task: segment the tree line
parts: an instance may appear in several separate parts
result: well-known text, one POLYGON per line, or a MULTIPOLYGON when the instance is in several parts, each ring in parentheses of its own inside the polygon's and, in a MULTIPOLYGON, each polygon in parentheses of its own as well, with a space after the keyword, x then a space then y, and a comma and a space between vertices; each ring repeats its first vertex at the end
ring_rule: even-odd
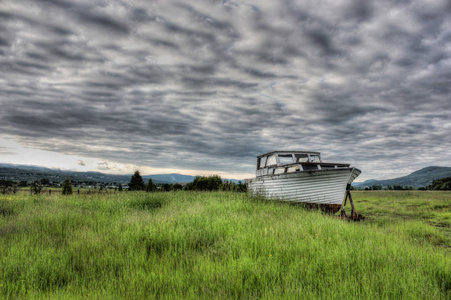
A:
MULTIPOLYGON (((398 185, 394 184, 396 185, 381 186, 383 185, 374 185, 363 188, 364 191, 365 190, 414 190, 415 188, 411 186, 404 186, 398 185)), ((355 188, 358 190, 360 189, 355 188)), ((420 189, 422 188, 417 188, 420 189)))
POLYGON ((136 171, 131 178, 128 188, 131 191, 141 191, 154 192, 158 190, 165 191, 191 190, 202 191, 216 191, 220 190, 227 191, 246 192, 246 185, 240 182, 236 183, 232 181, 222 180, 220 176, 216 175, 206 177, 202 176, 197 176, 193 181, 189 183, 184 187, 178 183, 170 184, 166 183, 159 186, 155 185, 151 179, 148 180, 147 185, 144 181, 139 171, 136 171))
MULTIPOLYGON (((216 191, 220 190, 224 191, 247 192, 246 184, 240 182, 236 183, 228 180, 222 180, 220 176, 216 175, 206 177, 202 176, 198 176, 191 182, 183 186, 179 183, 169 184, 170 183, 156 184, 150 178, 146 184, 138 170, 131 177, 127 190, 132 191, 144 191, 148 192, 167 191, 179 191, 183 190, 192 191, 216 191)), ((26 181, 17 182, 0 179, 0 193, 5 194, 16 193, 21 188, 29 186, 31 194, 40 194, 44 192, 44 188, 49 182, 45 179, 37 180, 28 185, 26 181)), ((69 195, 73 194, 72 183, 68 177, 62 184, 61 191, 62 195, 69 195)), ((117 191, 121 192, 126 189, 120 183, 117 188, 117 191)))
POLYGON ((447 177, 442 179, 434 180, 432 184, 427 187, 427 189, 432 190, 451 190, 451 177, 447 177))

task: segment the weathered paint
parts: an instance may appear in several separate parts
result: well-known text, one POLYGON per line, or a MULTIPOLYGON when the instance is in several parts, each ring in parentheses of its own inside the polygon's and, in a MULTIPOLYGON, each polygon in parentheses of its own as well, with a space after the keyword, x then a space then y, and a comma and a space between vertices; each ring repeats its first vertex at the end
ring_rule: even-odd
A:
POLYGON ((275 199, 284 201, 313 204, 331 208, 334 212, 338 210, 342 204, 345 196, 347 184, 350 184, 361 172, 360 170, 350 167, 343 168, 305 171, 272 175, 260 176, 252 180, 248 181, 248 191, 253 195, 259 195, 269 199, 275 199))

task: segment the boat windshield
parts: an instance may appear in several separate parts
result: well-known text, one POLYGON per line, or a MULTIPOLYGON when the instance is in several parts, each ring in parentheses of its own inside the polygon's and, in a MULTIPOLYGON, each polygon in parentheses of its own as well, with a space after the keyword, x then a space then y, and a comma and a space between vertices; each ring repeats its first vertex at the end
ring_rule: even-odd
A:
POLYGON ((308 162, 308 154, 295 154, 296 160, 297 163, 308 162))
POLYGON ((292 154, 279 154, 278 156, 280 164, 289 164, 293 163, 293 158, 292 154))
POLYGON ((265 156, 263 157, 261 157, 260 160, 259 167, 260 169, 265 167, 267 157, 265 156))
POLYGON ((319 155, 310 155, 310 162, 312 162, 316 163, 320 162, 320 158, 319 155))
POLYGON ((276 155, 274 154, 269 157, 268 158, 266 166, 276 165, 277 163, 276 159, 276 155))

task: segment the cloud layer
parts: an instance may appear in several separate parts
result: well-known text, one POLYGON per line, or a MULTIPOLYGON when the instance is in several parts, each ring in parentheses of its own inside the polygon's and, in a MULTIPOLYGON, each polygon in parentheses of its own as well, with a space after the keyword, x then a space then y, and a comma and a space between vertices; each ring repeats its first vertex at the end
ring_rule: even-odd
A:
POLYGON ((447 1, 326 1, 321 3, 305 1, 197 1, 189 4, 185 1, 65 1, 59 0, 11 1, 0 3, 0 131, 26 146, 86 157, 94 157, 120 163, 166 168, 207 170, 224 172, 253 173, 256 155, 276 149, 303 149, 323 152, 323 159, 349 162, 361 168, 365 178, 399 176, 427 165, 450 165, 451 151, 451 6, 447 1))

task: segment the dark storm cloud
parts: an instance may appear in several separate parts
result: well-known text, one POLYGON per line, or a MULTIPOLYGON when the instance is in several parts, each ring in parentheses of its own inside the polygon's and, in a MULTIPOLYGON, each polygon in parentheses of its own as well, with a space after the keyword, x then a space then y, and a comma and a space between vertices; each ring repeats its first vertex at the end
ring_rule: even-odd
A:
POLYGON ((112 170, 106 161, 155 167, 252 173, 254 166, 254 156, 275 149, 301 149, 322 151, 326 160, 348 161, 363 169, 365 177, 387 177, 401 175, 427 165, 445 165, 450 158, 451 108, 451 29, 450 7, 447 1, 376 2, 360 1, 330 1, 317 5, 291 0, 258 3, 218 1, 179 2, 175 1, 78 1, 47 0, 43 1, 4 1, 0 7, 0 132, 30 147, 101 159, 97 169, 112 170))

